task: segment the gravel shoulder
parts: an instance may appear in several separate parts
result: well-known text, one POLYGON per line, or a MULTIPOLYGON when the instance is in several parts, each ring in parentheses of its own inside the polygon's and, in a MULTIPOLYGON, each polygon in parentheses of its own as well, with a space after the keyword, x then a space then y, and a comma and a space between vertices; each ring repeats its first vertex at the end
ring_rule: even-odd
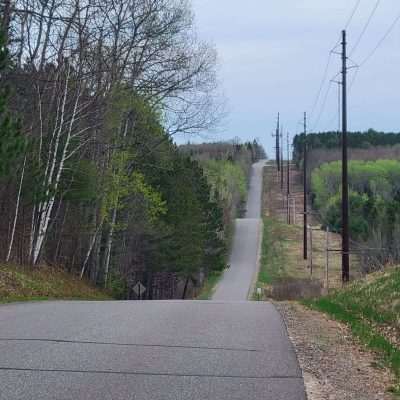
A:
POLYGON ((371 352, 366 350, 359 344, 355 340, 346 326, 335 321, 328 319, 324 314, 310 310, 295 302, 280 302, 275 304, 282 315, 287 326, 290 338, 293 342, 302 371, 309 400, 391 400, 399 399, 387 391, 394 384, 394 376, 389 370, 381 366, 376 356, 371 352))

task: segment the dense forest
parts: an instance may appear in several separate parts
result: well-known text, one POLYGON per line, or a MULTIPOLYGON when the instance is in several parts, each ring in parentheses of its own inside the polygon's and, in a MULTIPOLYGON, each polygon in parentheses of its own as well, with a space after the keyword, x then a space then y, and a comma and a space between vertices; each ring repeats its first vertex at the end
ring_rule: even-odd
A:
MULTIPOLYGON (((371 257, 364 262, 364 268, 368 270, 389 262, 394 263, 400 263, 400 162, 392 160, 379 160, 377 161, 349 161, 349 193, 350 215, 350 232, 351 238, 364 244, 366 248, 375 250, 365 253, 371 257)), ((332 231, 341 232, 341 162, 332 162, 324 164, 313 172, 311 189, 313 196, 313 204, 320 213, 323 222, 330 227, 332 231)))
MULTIPOLYGON (((59 266, 94 283, 111 289, 119 298, 136 298, 132 288, 139 280, 148 288, 142 297, 147 299, 185 297, 204 280, 208 272, 225 268, 227 247, 226 232, 229 218, 225 215, 226 197, 235 196, 218 184, 219 177, 211 174, 212 159, 208 169, 192 154, 188 154, 174 144, 173 137, 180 133, 195 134, 214 126, 221 114, 216 75, 216 54, 211 46, 198 41, 188 2, 177 0, 138 0, 93 2, 18 0, 5 3, 1 25, 0 70, 0 260, 39 268, 44 264, 59 266)), ((225 158, 226 166, 235 169, 239 154, 253 161, 257 150, 253 145, 227 144, 231 150, 225 158)))
MULTIPOLYGON (((349 175, 350 231, 353 249, 359 252, 364 270, 368 271, 389 263, 400 263, 400 248, 398 240, 400 225, 400 162, 400 133, 388 133, 378 132, 371 129, 366 132, 348 132, 349 175)), ((307 167, 308 185, 314 209, 319 212, 322 223, 330 227, 332 231, 341 232, 341 135, 337 132, 324 132, 316 134, 307 134, 307 167)), ((294 137, 293 148, 293 159, 300 168, 303 164, 304 133, 294 137)))
POLYGON ((266 153, 262 146, 256 141, 240 144, 237 139, 229 143, 225 142, 205 143, 196 145, 188 144, 180 148, 183 152, 199 162, 203 169, 211 188, 211 195, 213 199, 218 199, 222 207, 224 214, 224 225, 229 226, 235 217, 241 215, 244 211, 243 207, 247 197, 248 178, 251 171, 251 165, 258 160, 262 159, 266 159, 266 153))
MULTIPOLYGON (((370 129, 365 132, 348 132, 348 144, 349 148, 358 149, 368 149, 372 147, 387 146, 394 146, 400 144, 400 133, 384 132, 380 132, 370 129)), ((341 134, 335 130, 331 132, 324 132, 307 134, 307 145, 309 150, 312 151, 318 149, 334 149, 340 147, 341 143, 341 134)), ((304 134, 299 134, 294 137, 293 142, 293 158, 296 163, 298 163, 302 160, 304 145, 304 134)))
MULTIPOLYGON (((348 156, 349 160, 371 161, 384 160, 400 160, 400 133, 388 133, 378 132, 371 129, 366 132, 348 132, 348 156)), ((341 135, 337 132, 324 132, 317 134, 307 134, 307 169, 308 185, 311 186, 311 176, 313 171, 325 163, 342 160, 341 135)), ((293 159, 298 168, 302 168, 303 162, 304 140, 304 134, 296 135, 293 142, 293 159)))

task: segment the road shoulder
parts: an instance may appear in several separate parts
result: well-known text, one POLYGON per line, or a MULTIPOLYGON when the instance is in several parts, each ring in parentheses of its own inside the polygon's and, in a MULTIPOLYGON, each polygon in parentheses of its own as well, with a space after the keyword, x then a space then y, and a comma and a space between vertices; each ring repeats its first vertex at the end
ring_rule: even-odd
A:
POLYGON ((349 329, 343 324, 330 320, 323 314, 306 308, 295 302, 280 302, 274 304, 282 315, 287 326, 289 336, 294 346, 303 374, 308 397, 309 400, 392 400, 397 398, 386 390, 394 384, 394 377, 392 373, 381 365, 373 353, 367 351, 353 338, 349 329))

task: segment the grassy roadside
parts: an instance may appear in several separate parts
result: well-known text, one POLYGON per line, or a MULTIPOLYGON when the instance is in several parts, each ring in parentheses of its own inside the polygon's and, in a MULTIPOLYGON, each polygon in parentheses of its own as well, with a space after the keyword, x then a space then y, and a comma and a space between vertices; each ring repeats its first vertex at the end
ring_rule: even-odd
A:
MULTIPOLYGON (((299 298, 310 297, 320 294, 322 287, 321 282, 317 279, 311 278, 309 270, 304 264, 304 262, 299 262, 297 238, 301 232, 298 226, 289 225, 280 221, 275 216, 265 216, 263 219, 264 223, 260 264, 260 268, 256 287, 262 289, 263 299, 272 298, 276 300, 294 300, 299 298)), ((258 297, 253 293, 253 300, 258 297)))
POLYGON ((196 298, 196 300, 209 300, 211 299, 217 285, 223 274, 223 272, 212 272, 207 278, 200 293, 196 298))
POLYGON ((19 301, 35 301, 52 300, 56 299, 61 300, 108 300, 112 299, 111 295, 104 291, 94 287, 63 271, 55 268, 44 266, 34 269, 11 265, 0 265, 0 303, 7 303, 19 301))
POLYGON ((284 268, 288 266, 287 253, 287 242, 285 239, 285 225, 270 217, 263 217, 263 233, 259 277, 258 275, 257 287, 262 287, 266 285, 274 283, 277 279, 287 275, 287 271, 284 268))
MULTIPOLYGON (((356 339, 376 356, 376 367, 389 367, 396 377, 397 381, 390 390, 396 394, 400 394, 400 270, 396 269, 383 273, 373 274, 363 281, 359 280, 344 289, 341 288, 340 271, 341 263, 340 256, 330 255, 330 287, 333 288, 328 296, 322 296, 322 291, 317 293, 318 285, 324 283, 325 256, 325 233, 317 231, 313 231, 314 275, 310 280, 310 270, 302 258, 302 226, 289 226, 284 223, 285 217, 282 212, 282 200, 275 172, 266 168, 264 176, 264 189, 263 196, 264 232, 260 270, 257 286, 264 289, 264 299, 287 300, 296 300, 310 309, 324 313, 331 318, 347 325, 356 339), (301 300, 304 293, 310 300, 301 300), (280 296, 274 295, 274 288, 280 296)), ((330 234, 330 247, 337 248, 340 244, 340 235, 330 234)), ((352 271, 358 271, 358 259, 352 259, 352 271)), ((293 190, 299 192, 300 188, 294 187, 293 190)), ((359 275, 355 274, 354 278, 359 279, 359 275)))
POLYGON ((353 283, 343 290, 336 290, 328 296, 313 300, 303 302, 306 306, 322 312, 339 321, 347 324, 351 329, 353 335, 359 339, 361 343, 376 353, 383 364, 391 368, 397 378, 397 383, 392 389, 396 394, 400 394, 400 268, 382 273, 374 274, 365 281, 353 283))
MULTIPOLYGON (((355 282, 344 289, 336 289, 326 296, 300 301, 304 305, 311 309, 324 313, 333 319, 348 325, 353 335, 363 345, 374 352, 377 356, 376 367, 384 366, 390 368, 396 377, 397 381, 389 390, 395 394, 400 396, 400 268, 389 271, 370 275, 367 280, 355 282)), ((291 241, 287 238, 288 226, 276 220, 272 217, 265 217, 260 270, 258 278, 257 287, 264 288, 264 298, 273 297, 269 288, 282 286, 279 282, 293 281, 299 284, 285 285, 284 294, 290 299, 291 291, 295 291, 300 286, 304 286, 305 282, 294 266, 290 251, 291 241)))

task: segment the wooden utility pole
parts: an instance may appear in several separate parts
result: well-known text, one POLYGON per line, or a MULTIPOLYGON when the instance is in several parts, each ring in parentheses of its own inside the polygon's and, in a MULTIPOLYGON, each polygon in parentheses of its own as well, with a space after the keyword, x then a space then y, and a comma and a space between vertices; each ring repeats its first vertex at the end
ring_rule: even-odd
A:
POLYGON ((287 132, 287 220, 289 225, 291 224, 290 199, 290 149, 289 136, 289 132, 287 132))
POLYGON ((284 176, 283 157, 283 131, 281 126, 280 135, 281 140, 280 153, 280 164, 281 162, 280 171, 280 178, 281 192, 283 193, 284 180, 284 176))
POLYGON ((297 222, 296 213, 297 209, 296 211, 296 197, 294 197, 293 200, 293 223, 295 226, 297 222))
POLYGON ((342 32, 342 280, 344 283, 349 281, 350 277, 349 264, 349 207, 348 184, 348 172, 347 127, 347 73, 346 32, 344 29, 342 32))
POLYGON ((304 223, 303 232, 303 257, 306 261, 308 257, 307 230, 307 202, 307 115, 304 111, 304 131, 303 154, 303 182, 304 196, 303 225, 304 223))
POLYGON ((311 226, 309 227, 310 237, 310 272, 311 278, 313 275, 313 227, 311 226))
POLYGON ((327 225, 326 230, 326 257, 325 276, 325 284, 326 294, 329 294, 329 250, 330 252, 329 245, 329 228, 327 225))
POLYGON ((276 157, 277 169, 279 173, 281 167, 280 162, 280 137, 279 139, 280 131, 280 113, 278 113, 277 125, 276 134, 276 157))

